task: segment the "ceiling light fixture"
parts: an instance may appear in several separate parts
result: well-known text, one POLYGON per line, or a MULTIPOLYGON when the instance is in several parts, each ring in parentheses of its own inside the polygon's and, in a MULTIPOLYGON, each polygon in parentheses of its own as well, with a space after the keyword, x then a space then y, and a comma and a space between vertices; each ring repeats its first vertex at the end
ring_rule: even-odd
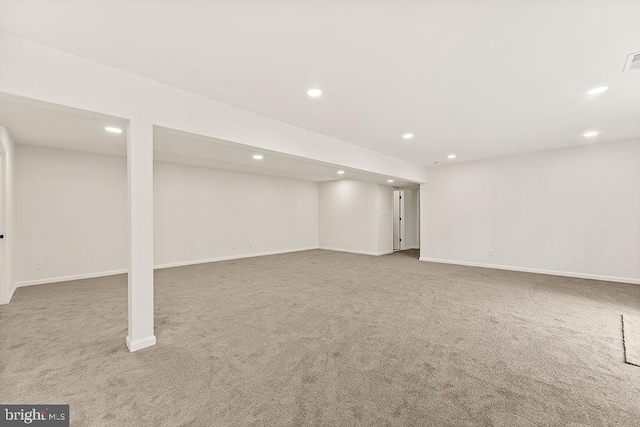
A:
POLYGON ((392 183, 395 181, 392 179, 388 179, 387 181, 388 183, 392 183))
POLYGON ((307 90, 307 95, 310 97, 315 98, 319 97, 322 95, 322 91, 318 89, 314 88, 307 90))
POLYGON ((600 94, 608 90, 608 87, 606 86, 600 86, 602 87, 597 87, 588 91, 587 90, 587 95, 595 95, 600 94))
POLYGON ((116 133, 119 134, 123 132, 122 129, 116 127, 108 126, 104 128, 106 129, 105 130, 112 133, 116 133))
POLYGON ((446 157, 449 159, 455 159, 457 156, 454 154, 450 154, 446 157))
POLYGON ((345 174, 345 171, 344 170, 340 170, 336 172, 338 173, 337 174, 341 175, 345 174))
POLYGON ((402 138, 405 139, 410 139, 414 137, 415 136, 411 133, 406 133, 402 135, 402 138))
POLYGON ((587 131, 583 133, 583 137, 584 137, 588 138, 597 136, 601 132, 597 131, 593 130, 594 131, 587 131))
POLYGON ((253 155, 253 159, 258 160, 262 160, 264 158, 263 155, 257 154, 255 155, 253 155))

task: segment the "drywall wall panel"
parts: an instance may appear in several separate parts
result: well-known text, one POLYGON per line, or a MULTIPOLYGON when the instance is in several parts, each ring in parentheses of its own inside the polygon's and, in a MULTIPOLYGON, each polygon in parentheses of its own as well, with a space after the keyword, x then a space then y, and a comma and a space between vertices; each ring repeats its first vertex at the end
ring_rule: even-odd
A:
POLYGON ((640 140, 589 145, 436 167, 429 171, 430 180, 422 186, 423 207, 421 257, 425 259, 470 263, 636 280, 640 279, 640 140))

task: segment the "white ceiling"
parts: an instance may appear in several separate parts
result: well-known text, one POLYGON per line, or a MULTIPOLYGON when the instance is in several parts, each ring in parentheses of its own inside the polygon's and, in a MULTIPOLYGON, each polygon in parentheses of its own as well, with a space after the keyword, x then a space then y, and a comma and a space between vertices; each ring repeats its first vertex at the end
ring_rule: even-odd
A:
POLYGON ((126 129, 128 121, 123 119, 50 104, 0 93, 0 125, 8 128, 12 137, 16 143, 54 148, 121 156, 126 156, 126 133, 114 134, 104 131, 105 126, 111 126, 126 129))
MULTIPOLYGON (((244 145, 164 128, 156 127, 154 131, 154 159, 159 161, 249 173, 320 182, 341 179, 348 179, 406 188, 415 187, 417 184, 394 178, 288 156, 264 150, 258 151, 244 145), (253 159, 253 154, 261 154, 265 157, 260 162, 253 159), (337 170, 345 170, 345 175, 338 175, 337 170), (391 185, 386 179, 395 179, 391 185)), ((8 95, 0 93, 0 125, 7 127, 16 143, 68 150, 125 157, 127 138, 126 134, 127 120, 8 95), (106 126, 118 127, 124 130, 122 134, 115 134, 104 131, 106 126)))
POLYGON ((583 144, 582 132, 596 128, 602 132, 596 141, 601 142, 640 137, 640 71, 621 73, 628 54, 640 51, 639 0, 526 1, 342 1, 177 1, 150 2, 1 0, 0 29, 26 39, 66 51, 358 145, 418 163, 431 164, 454 152, 460 161, 583 144), (605 84, 611 89, 599 97, 586 97, 586 90, 605 84), (309 99, 304 92, 311 87, 323 89, 321 99, 309 99), (400 136, 407 131, 416 134, 414 139, 406 142, 400 136))
POLYGON ((405 188, 418 187, 415 183, 388 176, 384 176, 324 163, 299 158, 265 150, 259 150, 239 144, 165 128, 156 127, 154 131, 154 159, 161 161, 243 172, 320 182, 341 179, 347 179, 405 188), (254 154, 263 155, 264 159, 257 161, 253 159, 254 154), (337 174, 338 169, 344 171, 342 175, 337 174), (394 183, 388 183, 386 179, 393 179, 394 183))

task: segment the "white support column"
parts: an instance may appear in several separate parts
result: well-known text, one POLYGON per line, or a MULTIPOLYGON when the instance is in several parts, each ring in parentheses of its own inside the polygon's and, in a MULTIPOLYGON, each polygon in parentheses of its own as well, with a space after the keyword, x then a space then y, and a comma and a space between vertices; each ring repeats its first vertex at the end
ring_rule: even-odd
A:
POLYGON ((154 334, 154 300, 153 277, 153 127, 150 122, 131 120, 128 127, 127 138, 127 159, 130 230, 130 245, 128 281, 128 334, 126 340, 127 346, 131 352, 155 345, 156 341, 154 334))

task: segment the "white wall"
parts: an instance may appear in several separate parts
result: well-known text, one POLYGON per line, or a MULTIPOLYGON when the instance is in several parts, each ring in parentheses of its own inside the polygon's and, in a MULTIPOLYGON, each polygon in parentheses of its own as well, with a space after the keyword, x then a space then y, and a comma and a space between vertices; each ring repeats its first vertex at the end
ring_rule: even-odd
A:
MULTIPOLYGON (((16 145, 16 216, 15 281, 25 284, 43 283, 76 277, 125 272, 128 264, 127 179, 125 158, 21 145, 16 145), (43 269, 36 269, 36 261, 43 261, 43 269)), ((155 187, 154 192, 154 256, 156 266, 318 247, 318 183, 156 162, 154 166, 155 187)))
POLYGON ((15 163, 15 144, 10 134, 6 128, 0 126, 0 144, 2 144, 3 156, 3 162, 1 167, 3 175, 0 180, 3 187, 0 191, 4 192, 4 206, 0 206, 2 219, 0 233, 4 234, 4 238, 1 243, 3 245, 2 252, 2 260, 0 260, 0 304, 7 304, 11 299, 15 291, 15 282, 14 278, 15 274, 12 267, 13 256, 16 240, 14 235, 15 229, 14 179, 15 163))
POLYGON ((154 172, 155 180, 154 208, 155 239, 154 243, 155 263, 160 265, 254 254, 318 248, 318 184, 314 182, 271 177, 166 163, 156 163, 154 172))
POLYGON ((319 188, 319 242, 320 248, 377 255, 392 251, 391 229, 392 213, 392 198, 393 192, 391 187, 348 180, 340 180, 320 183, 319 188))
POLYGON ((460 263, 502 266, 506 268, 542 271, 640 283, 640 140, 587 145, 573 148, 533 153, 487 160, 440 166, 430 169, 428 183, 421 186, 423 212, 421 242, 421 259, 460 263))
POLYGON ((28 146, 17 144, 16 149, 16 245, 14 254, 15 280, 19 282, 29 282, 71 276, 126 270, 128 262, 127 203, 127 179, 126 162, 124 158, 28 146), (36 269, 36 261, 43 261, 43 269, 36 269))

